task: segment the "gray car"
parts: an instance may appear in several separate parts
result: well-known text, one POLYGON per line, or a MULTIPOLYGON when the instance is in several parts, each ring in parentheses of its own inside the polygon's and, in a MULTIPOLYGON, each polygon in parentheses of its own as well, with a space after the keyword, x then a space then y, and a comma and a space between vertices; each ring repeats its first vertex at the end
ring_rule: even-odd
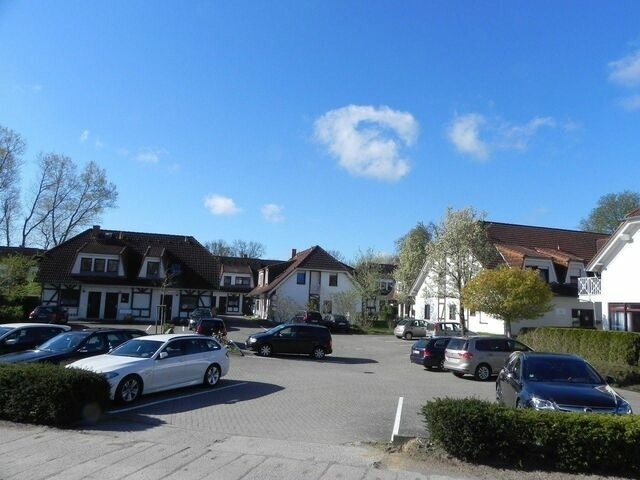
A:
POLYGON ((394 335, 398 338, 404 338, 409 340, 415 337, 452 336, 461 335, 461 325, 457 322, 439 322, 427 320, 406 319, 399 321, 394 330, 394 335))
POLYGON ((476 380, 485 381, 489 380, 492 375, 499 373, 512 352, 517 351, 532 351, 529 346, 505 336, 471 336, 453 338, 449 343, 445 352, 444 368, 451 371, 456 376, 461 377, 467 374, 473 375, 476 380))

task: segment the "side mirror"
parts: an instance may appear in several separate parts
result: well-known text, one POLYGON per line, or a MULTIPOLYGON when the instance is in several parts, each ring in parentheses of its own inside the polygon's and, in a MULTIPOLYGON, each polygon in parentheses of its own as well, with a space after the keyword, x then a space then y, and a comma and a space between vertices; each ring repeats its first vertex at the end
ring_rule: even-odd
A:
POLYGON ((161 351, 158 357, 159 360, 161 360, 166 358, 170 355, 165 351, 161 351))
POLYGON ((607 375, 605 379, 608 384, 611 384, 616 382, 616 379, 613 377, 609 375, 607 375))

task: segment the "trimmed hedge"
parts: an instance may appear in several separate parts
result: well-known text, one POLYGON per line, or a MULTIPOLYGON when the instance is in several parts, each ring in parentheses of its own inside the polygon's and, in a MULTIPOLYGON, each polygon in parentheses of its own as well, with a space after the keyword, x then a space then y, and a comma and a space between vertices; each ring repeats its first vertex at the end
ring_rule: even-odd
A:
POLYGON ((494 403, 475 399, 436 399, 427 403, 422 410, 432 440, 450 454, 465 461, 510 467, 610 474, 640 475, 640 416, 612 416, 550 412, 541 412, 525 409, 509 409, 494 403))
POLYGON ((54 364, 0 364, 0 418, 10 421, 58 426, 67 426, 82 420, 95 420, 106 407, 109 401, 109 384, 102 375, 78 369, 68 369, 55 365, 54 364))
POLYGON ((543 327, 526 331, 517 338, 535 350, 540 351, 577 354, 594 363, 601 363, 620 364, 634 366, 640 366, 640 334, 631 332, 606 331, 598 330, 566 328, 549 328, 543 327))

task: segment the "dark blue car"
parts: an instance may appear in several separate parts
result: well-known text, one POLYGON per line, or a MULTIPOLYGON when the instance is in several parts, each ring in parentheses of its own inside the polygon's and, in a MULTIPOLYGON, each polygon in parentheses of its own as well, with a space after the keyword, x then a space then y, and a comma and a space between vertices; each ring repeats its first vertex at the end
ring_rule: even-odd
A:
POLYGON ((623 415, 632 413, 631 407, 599 374, 590 364, 577 355, 525 351, 513 353, 500 373, 496 382, 496 400, 506 406, 518 408, 530 408, 541 411, 586 412, 623 415))

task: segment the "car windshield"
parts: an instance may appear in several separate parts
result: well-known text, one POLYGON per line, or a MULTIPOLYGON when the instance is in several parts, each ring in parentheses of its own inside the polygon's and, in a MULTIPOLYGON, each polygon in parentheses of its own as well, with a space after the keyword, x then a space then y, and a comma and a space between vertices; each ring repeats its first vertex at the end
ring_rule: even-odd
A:
POLYGON ((279 325, 270 329, 265 332, 267 333, 274 334, 278 332, 284 328, 288 327, 288 325, 284 324, 283 325, 279 325))
POLYGON ((140 358, 151 358, 155 353, 164 343, 163 341, 150 340, 132 339, 119 346, 110 352, 110 355, 135 357, 140 358))
POLYGON ((598 373, 588 364, 580 359, 565 358, 529 358, 524 363, 523 375, 526 381, 564 383, 601 384, 605 383, 598 373))
POLYGON ((0 327, 0 336, 2 336, 7 333, 13 330, 12 328, 6 327, 0 327))
POLYGON ((406 320, 400 320, 397 324, 398 326, 410 324, 412 321, 413 320, 409 320, 405 319, 406 320))
POLYGON ((66 352, 75 349, 84 339, 90 335, 90 332, 69 332, 60 334, 52 338, 38 347, 39 350, 43 350, 55 352, 66 352))

